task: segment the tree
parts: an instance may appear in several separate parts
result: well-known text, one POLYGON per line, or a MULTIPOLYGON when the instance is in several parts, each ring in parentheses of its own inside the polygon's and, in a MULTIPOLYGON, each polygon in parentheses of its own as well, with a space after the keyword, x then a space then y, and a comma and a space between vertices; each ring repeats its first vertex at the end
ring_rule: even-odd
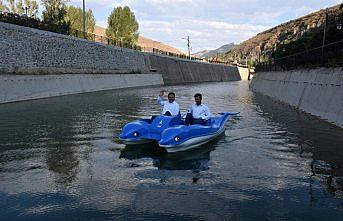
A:
POLYGON ((20 14, 24 14, 25 12, 24 7, 27 7, 27 14, 29 17, 33 17, 32 16, 36 17, 38 13, 38 4, 36 0, 8 0, 6 5, 2 0, 0 2, 0 10, 4 10, 8 11, 12 13, 20 14))
POLYGON ((60 24, 65 23, 65 19, 64 21, 67 12, 66 7, 66 2, 67 4, 68 0, 42 0, 42 2, 45 8, 45 11, 43 11, 43 20, 46 22, 54 23, 56 24, 60 24))
POLYGON ((126 6, 127 7, 121 8, 123 7, 118 7, 114 9, 108 18, 108 26, 106 32, 107 37, 113 39, 117 42, 119 42, 126 45, 133 45, 137 42, 139 34, 138 35, 138 30, 139 26, 135 18, 135 17, 134 13, 130 11, 130 8, 126 6))
POLYGON ((21 7, 22 3, 20 0, 19 2, 15 0, 8 0, 7 3, 6 7, 5 5, 7 11, 10 11, 8 12, 19 14, 20 12, 21 7))
POLYGON ((5 11, 6 8, 5 5, 2 0, 0 0, 0 11, 5 11))
POLYGON ((6 7, 9 12, 13 13, 17 13, 18 10, 17 9, 15 0, 8 0, 8 4, 7 7, 6 7))
MULTIPOLYGON (((80 8, 72 6, 68 6, 66 10, 67 12, 65 17, 65 21, 70 23, 70 25, 71 29, 78 30, 83 30, 83 10, 80 8)), ((86 32, 91 33, 93 34, 96 21, 91 9, 86 12, 86 32)))
POLYGON ((26 13, 25 8, 26 6, 27 10, 27 16, 32 17, 37 17, 38 13, 39 5, 37 1, 35 0, 23 0, 25 1, 20 0, 16 5, 17 5, 17 13, 20 14, 24 14, 26 13))

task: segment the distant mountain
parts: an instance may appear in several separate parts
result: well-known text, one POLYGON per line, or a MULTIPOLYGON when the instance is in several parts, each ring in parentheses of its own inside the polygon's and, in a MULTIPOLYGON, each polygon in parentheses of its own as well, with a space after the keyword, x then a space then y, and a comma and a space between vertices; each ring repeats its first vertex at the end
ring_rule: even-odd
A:
POLYGON ((198 57, 203 57, 201 58, 209 57, 213 57, 219 55, 217 54, 222 54, 227 52, 232 49, 235 45, 234 43, 230 43, 222 46, 214 50, 205 50, 192 54, 193 56, 198 57))

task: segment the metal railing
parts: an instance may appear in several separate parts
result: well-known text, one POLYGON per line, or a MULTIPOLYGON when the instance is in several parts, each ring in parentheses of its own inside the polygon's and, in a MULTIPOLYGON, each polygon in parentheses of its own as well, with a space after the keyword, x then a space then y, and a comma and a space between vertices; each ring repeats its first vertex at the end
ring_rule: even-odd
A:
POLYGON ((270 61, 261 63, 257 65, 255 70, 259 72, 281 71, 285 71, 292 70, 313 68, 320 67, 343 67, 343 40, 339 40, 341 41, 331 43, 326 45, 308 50, 270 61))
POLYGON ((155 48, 147 48, 143 47, 142 50, 142 51, 149 52, 156 54, 164 55, 169 56, 175 57, 183 59, 188 59, 188 60, 204 62, 211 63, 229 65, 233 65, 233 63, 231 62, 227 62, 219 61, 216 59, 212 59, 214 58, 209 59, 192 56, 190 56, 190 57, 184 54, 174 53, 165 51, 155 48))
POLYGON ((88 39, 86 40, 102 43, 108 45, 131 49, 139 51, 143 50, 142 49, 141 47, 135 44, 130 43, 123 41, 119 41, 105 36, 97 35, 93 33, 84 32, 79 30, 74 29, 70 29, 69 33, 68 35, 79 38, 88 39))

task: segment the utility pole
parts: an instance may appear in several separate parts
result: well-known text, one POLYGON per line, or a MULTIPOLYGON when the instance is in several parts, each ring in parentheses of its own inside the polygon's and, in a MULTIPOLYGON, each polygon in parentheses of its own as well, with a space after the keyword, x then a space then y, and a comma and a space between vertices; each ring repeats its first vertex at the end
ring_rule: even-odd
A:
POLYGON ((326 40, 326 36, 328 21, 328 10, 326 7, 325 14, 325 19, 324 23, 323 36, 322 51, 322 62, 324 62, 324 48, 326 40))
POLYGON ((324 47, 326 40, 326 36, 328 21, 328 9, 326 9, 325 14, 324 28, 323 33, 323 47, 324 47))
POLYGON ((190 37, 189 36, 186 38, 181 38, 187 40, 188 54, 189 59, 191 59, 190 50, 190 37))
POLYGON ((85 0, 83 0, 83 33, 85 39, 86 37, 86 21, 85 6, 85 0))
POLYGON ((29 21, 28 10, 32 7, 29 5, 21 8, 25 11, 26 23, 27 23, 26 26, 29 27, 30 27, 29 21))
POLYGON ((22 7, 22 8, 25 12, 26 17, 28 17, 28 10, 32 7, 30 6, 24 6, 26 7, 22 7))
POLYGON ((190 38, 188 35, 187 39, 188 53, 189 59, 191 59, 190 48, 190 38))

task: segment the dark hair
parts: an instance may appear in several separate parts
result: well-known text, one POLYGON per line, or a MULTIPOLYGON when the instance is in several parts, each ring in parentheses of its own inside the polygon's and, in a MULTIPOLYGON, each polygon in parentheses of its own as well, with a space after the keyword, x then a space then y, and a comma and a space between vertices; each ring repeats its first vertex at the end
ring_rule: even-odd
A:
POLYGON ((175 98, 175 93, 174 92, 170 92, 168 95, 169 98, 170 95, 174 95, 175 98))
POLYGON ((194 99, 196 97, 200 97, 201 101, 202 99, 202 94, 198 93, 197 92, 194 96, 194 99))

